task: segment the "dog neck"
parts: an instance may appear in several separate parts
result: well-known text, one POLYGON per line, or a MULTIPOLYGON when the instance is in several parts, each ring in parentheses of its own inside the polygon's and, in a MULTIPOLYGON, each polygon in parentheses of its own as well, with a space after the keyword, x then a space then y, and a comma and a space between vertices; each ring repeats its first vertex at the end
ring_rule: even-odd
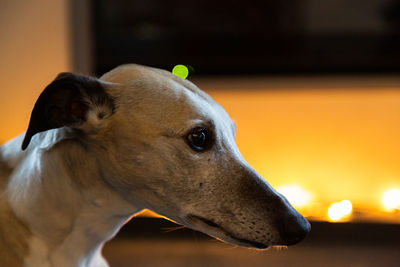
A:
POLYGON ((103 244, 114 236, 120 228, 132 215, 141 210, 122 198, 111 188, 105 183, 95 157, 71 139, 66 138, 61 142, 59 137, 63 130, 59 129, 40 134, 38 139, 42 141, 26 151, 17 153, 21 143, 21 137, 14 139, 1 148, 1 154, 6 163, 12 170, 5 192, 5 200, 17 218, 30 229, 31 235, 27 237, 28 254, 24 256, 24 263, 28 266, 107 266, 100 253, 103 244))

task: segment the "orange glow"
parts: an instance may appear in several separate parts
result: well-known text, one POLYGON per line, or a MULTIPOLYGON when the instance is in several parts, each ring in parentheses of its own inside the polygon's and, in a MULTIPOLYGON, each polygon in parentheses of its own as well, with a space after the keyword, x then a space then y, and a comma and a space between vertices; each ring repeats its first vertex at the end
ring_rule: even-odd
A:
POLYGON ((400 87, 398 81, 393 84, 397 86, 389 86, 384 82, 384 88, 379 88, 380 81, 364 82, 368 89, 362 89, 364 85, 356 87, 353 81, 342 83, 336 88, 334 84, 331 89, 324 81, 317 83, 311 79, 309 83, 303 81, 303 85, 312 84, 312 89, 299 88, 297 84, 283 81, 251 83, 246 87, 246 83, 228 83, 209 81, 199 82, 200 88, 205 88, 210 95, 226 109, 237 125, 237 143, 245 159, 274 187, 286 184, 300 184, 312 194, 312 199, 305 207, 310 219, 325 220, 329 205, 339 199, 349 199, 358 213, 353 213, 352 220, 380 221, 400 223, 400 216, 389 216, 382 212, 382 192, 391 185, 400 185, 400 122, 400 87), (351 88, 343 88, 343 84, 355 87, 351 88))
POLYGON ((277 187, 276 190, 280 193, 284 195, 287 199, 294 207, 299 208, 303 207, 310 203, 311 198, 311 194, 298 185, 294 184, 290 184, 292 185, 286 185, 277 187))

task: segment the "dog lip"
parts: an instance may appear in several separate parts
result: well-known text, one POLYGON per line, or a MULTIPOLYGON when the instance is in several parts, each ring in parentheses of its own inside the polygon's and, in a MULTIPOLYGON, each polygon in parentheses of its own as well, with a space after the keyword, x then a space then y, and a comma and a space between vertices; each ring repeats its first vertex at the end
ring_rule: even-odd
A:
POLYGON ((262 243, 241 238, 238 237, 232 234, 226 230, 222 227, 211 220, 195 215, 188 215, 187 218, 189 220, 201 221, 203 223, 211 227, 219 229, 223 234, 229 237, 242 243, 250 245, 253 247, 260 249, 265 249, 269 246, 262 243))
POLYGON ((242 243, 248 244, 256 248, 261 249, 265 249, 269 246, 262 243, 254 241, 246 240, 248 239, 239 238, 225 231, 225 234, 230 237, 242 243))

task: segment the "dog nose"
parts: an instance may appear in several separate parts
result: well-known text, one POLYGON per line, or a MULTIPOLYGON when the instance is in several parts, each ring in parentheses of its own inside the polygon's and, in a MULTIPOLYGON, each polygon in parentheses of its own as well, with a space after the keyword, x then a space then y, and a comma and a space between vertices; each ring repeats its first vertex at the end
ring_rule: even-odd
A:
POLYGON ((284 244, 285 245, 290 246, 288 245, 293 245, 299 242, 305 238, 310 231, 311 230, 311 226, 309 222, 301 215, 295 211, 295 213, 288 213, 284 215, 283 221, 281 229, 281 234, 284 244))

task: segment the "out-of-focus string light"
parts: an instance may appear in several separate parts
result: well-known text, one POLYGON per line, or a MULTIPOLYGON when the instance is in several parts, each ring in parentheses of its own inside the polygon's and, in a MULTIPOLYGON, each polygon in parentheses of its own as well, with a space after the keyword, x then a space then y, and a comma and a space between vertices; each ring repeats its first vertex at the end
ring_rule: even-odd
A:
POLYGON ((336 202, 331 205, 328 210, 328 215, 331 221, 338 221, 342 219, 351 214, 352 210, 352 203, 348 200, 344 200, 340 202, 336 202))
POLYGON ((285 185, 277 187, 276 190, 287 198, 287 199, 293 206, 298 207, 302 207, 308 204, 312 198, 310 193, 298 185, 294 184, 290 184, 292 185, 285 185))
POLYGON ((391 189, 384 192, 382 198, 382 202, 386 210, 389 211, 400 210, 400 190, 398 189, 391 189))

